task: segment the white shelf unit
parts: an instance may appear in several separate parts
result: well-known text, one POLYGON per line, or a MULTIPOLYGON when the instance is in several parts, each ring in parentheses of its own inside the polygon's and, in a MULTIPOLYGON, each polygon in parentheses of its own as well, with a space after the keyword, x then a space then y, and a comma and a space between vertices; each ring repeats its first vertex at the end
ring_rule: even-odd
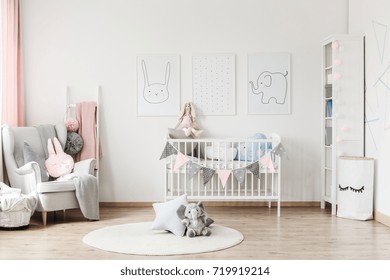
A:
POLYGON ((322 128, 321 143, 322 147, 321 166, 321 208, 325 208, 326 203, 330 203, 332 215, 336 215, 338 176, 337 172, 338 158, 341 156, 364 156, 364 37, 353 35, 333 35, 328 37, 321 42, 322 50, 322 82, 321 86, 322 98, 321 122, 322 128))

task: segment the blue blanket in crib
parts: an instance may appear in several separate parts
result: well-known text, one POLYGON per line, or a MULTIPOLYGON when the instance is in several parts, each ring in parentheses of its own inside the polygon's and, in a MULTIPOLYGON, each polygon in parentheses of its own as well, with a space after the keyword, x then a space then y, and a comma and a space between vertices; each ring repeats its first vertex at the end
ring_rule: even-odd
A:
POLYGON ((238 150, 235 160, 246 161, 251 161, 249 162, 257 161, 264 155, 272 150, 272 142, 254 142, 249 140, 256 139, 267 139, 266 135, 265 135, 261 133, 256 133, 256 134, 249 138, 247 142, 242 143, 241 142, 237 148, 238 150))

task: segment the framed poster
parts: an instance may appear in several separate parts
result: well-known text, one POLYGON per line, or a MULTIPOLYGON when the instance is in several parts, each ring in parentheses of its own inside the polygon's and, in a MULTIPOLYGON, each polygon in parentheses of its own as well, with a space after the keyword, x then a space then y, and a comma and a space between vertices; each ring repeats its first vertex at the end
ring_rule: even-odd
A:
POLYGON ((248 88, 247 98, 248 114, 291 114, 291 89, 290 76, 290 54, 286 53, 265 53, 263 54, 254 54, 248 55, 248 80, 247 84, 248 88))
POLYGON ((137 58, 137 116, 176 116, 180 110, 180 60, 178 55, 139 55, 137 58))
POLYGON ((192 63, 193 79, 193 102, 196 106, 199 115, 235 115, 235 54, 211 54, 209 55, 194 55, 192 63))

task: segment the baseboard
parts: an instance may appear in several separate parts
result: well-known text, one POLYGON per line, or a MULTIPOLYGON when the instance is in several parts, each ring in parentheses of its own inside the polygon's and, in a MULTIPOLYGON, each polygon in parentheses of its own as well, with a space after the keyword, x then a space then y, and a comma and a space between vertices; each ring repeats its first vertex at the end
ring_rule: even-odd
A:
MULTIPOLYGON (((263 207, 268 206, 268 202, 254 201, 239 201, 235 202, 231 201, 205 201, 203 205, 208 206, 233 207, 248 207, 261 206, 263 207)), ((154 202, 100 202, 100 207, 151 207, 154 202)), ((281 207, 320 207, 320 202, 316 201, 306 201, 302 202, 281 202, 281 207)), ((272 202, 271 204, 274 208, 276 206, 276 202, 272 202)))
POLYGON ((386 215, 376 210, 374 210, 374 219, 379 222, 389 227, 390 227, 390 216, 388 215, 386 215))

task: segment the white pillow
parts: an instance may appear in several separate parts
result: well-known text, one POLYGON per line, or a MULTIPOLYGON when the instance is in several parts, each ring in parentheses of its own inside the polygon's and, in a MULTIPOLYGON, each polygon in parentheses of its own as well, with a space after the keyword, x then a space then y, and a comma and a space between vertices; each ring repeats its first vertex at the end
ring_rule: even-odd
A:
POLYGON ((171 232, 177 236, 184 236, 186 228, 182 223, 180 219, 177 214, 177 209, 182 205, 188 205, 187 197, 187 193, 177 198, 166 202, 160 203, 154 203, 153 206, 156 216, 154 221, 152 225, 152 230, 166 230, 171 232))

